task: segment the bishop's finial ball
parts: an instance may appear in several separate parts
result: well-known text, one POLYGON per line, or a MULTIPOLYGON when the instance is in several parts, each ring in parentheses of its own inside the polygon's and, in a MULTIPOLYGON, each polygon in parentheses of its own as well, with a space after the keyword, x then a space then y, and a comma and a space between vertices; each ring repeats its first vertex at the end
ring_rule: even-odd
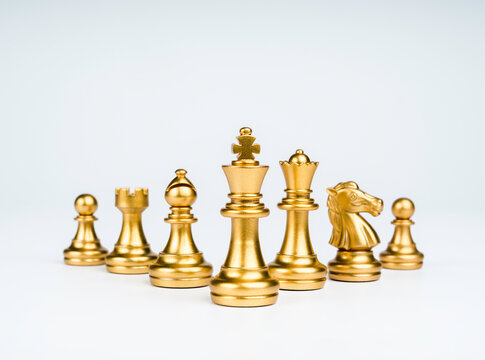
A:
POLYGON ((89 194, 80 194, 76 199, 74 205, 77 212, 81 215, 87 216, 91 215, 95 214, 94 213, 97 209, 97 201, 94 196, 93 196, 89 194))
POLYGON ((240 129, 240 135, 251 135, 252 133, 252 129, 248 127, 244 127, 240 129))
POLYGON ((400 198, 396 200, 395 200, 392 206, 392 212, 393 214, 397 219, 406 220, 410 219, 413 214, 414 214, 415 208, 414 204, 410 199, 406 198, 400 198))
POLYGON ((309 157, 305 154, 304 154, 303 150, 299 149, 290 157, 289 162, 292 163, 299 164, 306 163, 310 162, 310 161, 309 157))
POLYGON ((179 169, 175 171, 177 178, 167 189, 165 193, 165 199, 170 206, 178 207, 191 206, 195 202, 197 195, 196 190, 189 184, 186 181, 185 175, 187 171, 183 169, 179 169))

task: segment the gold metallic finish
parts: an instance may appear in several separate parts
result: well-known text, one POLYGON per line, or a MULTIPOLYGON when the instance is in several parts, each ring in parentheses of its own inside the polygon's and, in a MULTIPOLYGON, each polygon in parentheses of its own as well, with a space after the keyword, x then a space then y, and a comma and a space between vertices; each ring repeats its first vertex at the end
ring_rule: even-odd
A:
POLYGON ((191 205, 195 202, 197 195, 195 187, 186 177, 186 170, 179 169, 175 172, 177 176, 170 183, 165 192, 165 198, 170 207, 171 213, 164 221, 171 225, 171 230, 169 239, 164 249, 159 255, 156 261, 149 267, 150 280, 153 285, 162 287, 179 288, 185 288, 207 286, 211 280, 212 270, 212 266, 204 260, 203 255, 197 248, 193 239, 191 229, 191 224, 197 221, 191 213, 191 205))
POLYGON ((210 282, 211 296, 214 303, 225 306, 246 307, 264 306, 273 304, 277 301, 278 289, 278 281, 271 277, 262 255, 259 240, 259 218, 269 216, 269 210, 259 201, 262 197, 260 191, 268 166, 259 166, 259 162, 255 160, 253 153, 259 153, 260 149, 259 145, 253 145, 255 139, 250 128, 242 128, 238 138, 239 144, 234 144, 232 149, 235 154, 239 154, 237 159, 230 164, 222 167, 228 181, 231 193, 228 195, 231 200, 221 212, 223 216, 231 218, 231 239, 228 254, 219 274, 210 282))
POLYGON ((289 290, 311 290, 323 288, 326 279, 327 267, 319 262, 311 244, 308 226, 308 211, 317 210, 319 206, 310 197, 311 192, 310 188, 313 177, 319 162, 311 162, 307 155, 300 149, 286 161, 279 161, 284 174, 287 187, 285 191, 287 195, 277 207, 287 211, 287 221, 285 235, 281 249, 277 255, 275 261, 269 264, 270 275, 277 279, 280 284, 280 289, 289 290))
POLYGON ((383 201, 360 190, 355 182, 339 183, 335 188, 328 188, 327 193, 329 194, 327 203, 330 221, 333 227, 330 244, 338 248, 337 257, 329 262, 329 277, 334 280, 353 282, 373 281, 380 279, 381 269, 381 263, 376 260, 371 249, 379 243, 378 235, 369 223, 361 216, 358 212, 368 212, 377 217, 383 209, 383 201))
POLYGON ((144 188, 136 188, 134 193, 130 193, 129 188, 116 188, 116 206, 123 214, 123 221, 121 233, 113 251, 106 257, 106 262, 107 270, 113 273, 124 274, 141 274, 148 273, 149 265, 153 263, 157 256, 152 252, 144 234, 142 224, 142 213, 148 206, 148 189, 144 188))
POLYGON ((105 259, 107 252, 105 248, 101 246, 100 242, 95 232, 94 223, 97 219, 93 214, 97 209, 97 202, 94 196, 87 194, 82 194, 77 197, 75 201, 75 208, 79 215, 74 219, 79 222, 77 232, 69 248, 64 250, 64 260, 66 264, 73 265, 79 265, 83 266, 90 265, 101 265, 105 263, 105 259))
POLYGON ((405 270, 420 269, 423 264, 424 255, 418 251, 412 238, 410 228, 415 223, 410 219, 414 212, 415 208, 413 203, 410 199, 404 198, 399 198, 392 204, 392 211, 395 219, 392 223, 396 227, 391 241, 388 245, 387 249, 380 254, 380 259, 384 268, 392 269, 405 270))

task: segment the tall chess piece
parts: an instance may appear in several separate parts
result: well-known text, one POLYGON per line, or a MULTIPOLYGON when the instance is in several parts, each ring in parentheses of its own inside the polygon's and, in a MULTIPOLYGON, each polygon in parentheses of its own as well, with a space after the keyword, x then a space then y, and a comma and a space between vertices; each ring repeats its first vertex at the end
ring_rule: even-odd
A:
POLYGON ((126 274, 141 274, 148 273, 149 265, 158 257, 152 252, 144 234, 142 224, 142 213, 148 206, 148 189, 144 188, 138 188, 131 194, 129 188, 116 188, 116 206, 123 214, 123 221, 121 233, 113 251, 106 257, 106 262, 107 270, 113 273, 126 274))
POLYGON ((75 208, 79 215, 74 219, 79 222, 77 232, 69 248, 64 250, 64 260, 66 264, 73 265, 101 265, 105 263, 105 259, 107 252, 105 248, 101 246, 100 242, 95 232, 94 223, 97 219, 93 214, 97 209, 97 202, 93 195, 87 194, 82 194, 77 197, 75 201, 75 208))
POLYGON ((287 220, 285 237, 280 251, 277 255, 275 261, 269 264, 270 275, 277 279, 280 284, 280 289, 291 290, 311 290, 323 288, 326 279, 327 267, 319 262, 313 250, 309 235, 308 222, 309 211, 315 210, 319 207, 310 196, 311 192, 310 188, 313 177, 319 162, 311 162, 307 155, 301 150, 297 150, 288 161, 279 161, 284 174, 287 187, 285 191, 287 195, 278 205, 279 209, 287 210, 287 220))
POLYGON ((165 198, 170 206, 171 213, 164 221, 171 224, 171 229, 170 236, 165 248, 159 255, 156 261, 149 268, 150 280, 153 285, 162 287, 185 288, 207 286, 210 281, 212 273, 212 266, 204 260, 203 255, 197 248, 193 239, 191 229, 191 224, 197 221, 191 213, 191 205, 195 202, 197 195, 195 187, 185 176, 187 172, 183 168, 175 171, 177 176, 170 183, 165 192, 165 198))
POLYGON ((327 189, 328 195, 328 204, 330 222, 334 226, 329 244, 338 248, 337 257, 328 263, 329 277, 334 280, 354 282, 373 281, 379 279, 381 272, 381 263, 375 259, 371 249, 379 243, 378 235, 368 222, 358 212, 368 212, 377 217, 383 209, 383 201, 360 190, 355 182, 346 182, 327 189))
POLYGON ((410 228, 414 223, 410 218, 414 213, 415 208, 413 203, 410 199, 404 198, 399 198, 392 204, 392 211, 395 219, 392 223, 395 227, 394 235, 386 250, 380 254, 380 259, 384 268, 392 269, 407 270, 418 269, 422 267, 424 255, 418 251, 411 235, 410 228))
POLYGON ((250 128, 245 127, 240 130, 240 136, 237 137, 239 144, 233 144, 232 151, 238 155, 237 160, 232 161, 232 165, 226 165, 222 167, 228 181, 231 193, 228 195, 231 200, 221 212, 223 216, 231 218, 231 239, 228 254, 219 274, 210 283, 212 301, 217 304, 228 306, 249 307, 270 305, 276 303, 278 292, 278 281, 270 276, 261 252, 258 231, 259 218, 268 216, 269 212, 260 201, 262 197, 260 191, 264 177, 269 167, 265 166, 259 166, 259 162, 254 160, 254 153, 259 153, 260 145, 253 145, 255 139, 250 128))

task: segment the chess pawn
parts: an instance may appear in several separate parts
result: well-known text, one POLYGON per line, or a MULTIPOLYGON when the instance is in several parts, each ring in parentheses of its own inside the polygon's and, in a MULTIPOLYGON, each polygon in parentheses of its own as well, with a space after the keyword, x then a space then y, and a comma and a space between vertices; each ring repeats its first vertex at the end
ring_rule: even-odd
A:
POLYGON ((142 226, 142 213, 148 206, 148 189, 144 188, 136 188, 133 194, 130 193, 129 188, 116 188, 116 206, 123 214, 123 221, 121 233, 113 251, 107 255, 106 260, 107 270, 113 273, 126 274, 141 274, 148 273, 149 265, 158 257, 152 252, 144 234, 142 226))
POLYGON ((295 154, 290 157, 289 161, 279 161, 284 174, 287 187, 285 191, 287 195, 277 207, 287 211, 287 221, 285 235, 281 249, 277 255, 275 261, 269 264, 270 274, 280 282, 280 289, 291 290, 311 290, 323 288, 326 279, 327 267, 319 262, 311 244, 308 227, 308 219, 309 211, 315 210, 319 207, 310 196, 311 192, 310 188, 313 177, 319 162, 311 162, 307 155, 301 150, 297 150, 295 154))
POLYGON ((327 203, 330 221, 333 227, 330 244, 338 248, 336 258, 330 261, 328 265, 330 278, 334 280, 353 282, 374 281, 380 279, 381 269, 381 263, 374 258, 372 248, 379 243, 379 237, 370 224, 358 212, 367 212, 377 217, 383 209, 383 201, 360 190, 356 182, 345 182, 327 190, 329 195, 327 203))
POLYGON ((73 265, 100 265, 104 264, 107 250, 101 246, 100 242, 95 232, 94 223, 97 219, 93 214, 97 209, 97 202, 93 195, 83 194, 77 197, 74 204, 75 208, 79 215, 74 219, 79 222, 77 232, 69 248, 64 250, 64 260, 66 264, 73 265))
POLYGON ((194 185, 185 177, 187 170, 180 169, 175 172, 177 176, 172 181, 167 188, 165 192, 165 198, 170 207, 171 213, 164 221, 172 225, 169 239, 164 249, 159 255, 156 261, 149 268, 150 280, 153 285, 162 287, 185 288, 208 286, 212 273, 212 266, 204 260, 203 255, 197 248, 193 239, 191 229, 191 224, 197 221, 191 213, 191 205, 195 202, 197 195, 194 185))
POLYGON ((396 227, 391 241, 388 245, 387 249, 380 254, 380 259, 384 268, 392 269, 407 270, 418 269, 422 267, 424 255, 418 251, 411 235, 410 228, 414 223, 410 218, 414 213, 415 208, 413 203, 410 199, 404 198, 399 198, 392 204, 392 210, 395 220, 391 222, 396 227))
POLYGON ((229 249, 225 262, 220 271, 210 283, 212 301, 217 304, 226 306, 249 307, 270 305, 276 303, 278 292, 278 281, 271 277, 263 258, 260 246, 258 233, 259 219, 269 215, 269 210, 260 202, 261 196, 260 191, 268 166, 259 166, 259 162, 254 160, 254 153, 259 153, 259 145, 253 145, 255 139, 250 128, 242 128, 238 137, 239 145, 233 145, 232 151, 239 154, 237 160, 228 165, 222 167, 228 181, 230 189, 229 197, 231 200, 221 212, 223 216, 231 218, 231 237, 229 249))

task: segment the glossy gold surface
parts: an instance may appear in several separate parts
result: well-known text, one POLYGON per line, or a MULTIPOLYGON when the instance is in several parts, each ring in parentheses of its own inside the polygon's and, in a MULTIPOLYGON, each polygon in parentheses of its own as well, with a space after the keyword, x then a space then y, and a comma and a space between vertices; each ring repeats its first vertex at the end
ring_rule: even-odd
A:
POLYGON ((79 215, 74 219, 79 222, 77 232, 69 248, 64 250, 64 260, 66 264, 73 265, 79 265, 83 266, 90 265, 101 265, 105 263, 105 259, 107 252, 105 248, 101 246, 100 242, 95 232, 94 223, 97 219, 93 214, 97 209, 97 202, 93 195, 87 194, 82 194, 77 197, 75 201, 75 208, 79 215))
POLYGON ((380 259, 384 268, 402 270, 411 270, 421 268, 423 264, 424 255, 418 251, 411 235, 410 228, 414 223, 410 218, 414 213, 415 208, 414 204, 410 199, 404 198, 399 198, 393 203, 392 210, 395 219, 392 223, 396 227, 391 241, 388 245, 387 249, 380 254, 380 259))
POLYGON ((269 212, 260 201, 262 197, 260 191, 268 166, 259 166, 259 162, 255 160, 253 153, 259 153, 259 145, 254 145, 255 138, 251 136, 252 132, 250 128, 241 128, 238 140, 239 144, 233 145, 233 152, 239 154, 237 159, 230 165, 223 166, 223 170, 227 178, 231 192, 228 196, 231 200, 221 212, 223 216, 231 218, 231 237, 229 249, 225 262, 220 271, 210 283, 212 301, 217 304, 226 306, 249 307, 270 305, 276 303, 278 292, 278 281, 271 277, 262 255, 259 240, 259 218, 268 216, 269 212))
POLYGON ((113 273, 124 274, 139 274, 148 273, 149 265, 154 262, 157 256, 152 252, 144 234, 142 224, 142 213, 148 206, 148 189, 142 188, 136 188, 134 193, 130 193, 129 188, 116 188, 116 207, 123 213, 123 221, 121 233, 113 251, 107 255, 106 260, 107 270, 113 273))
POLYGON ((171 213, 164 221, 171 225, 171 230, 169 239, 164 249, 159 255, 156 261, 150 266, 149 270, 150 280, 153 285, 162 287, 181 288, 199 287, 208 285, 212 274, 212 266, 204 260, 203 255, 197 248, 192 236, 191 224, 197 221, 191 213, 191 205, 195 202, 197 195, 195 187, 186 177, 186 170, 179 169, 175 172, 177 176, 170 183, 165 192, 165 198, 170 207, 171 213))
POLYGON ((300 149, 290 157, 289 161, 279 161, 284 174, 287 187, 285 191, 287 195, 277 207, 287 211, 287 219, 285 235, 281 249, 273 262, 269 264, 269 273, 280 282, 280 289, 291 290, 311 290, 323 288, 326 279, 327 267, 319 262, 311 244, 308 226, 308 219, 309 211, 315 210, 319 207, 310 196, 311 192, 310 188, 313 177, 319 162, 311 162, 307 155, 300 149))
POLYGON ((327 188, 328 198, 327 203, 330 221, 333 227, 330 244, 338 248, 337 257, 328 263, 329 277, 334 280, 353 282, 373 281, 380 279, 381 269, 381 263, 375 259, 371 249, 379 243, 378 235, 369 223, 358 212, 367 212, 377 217, 383 209, 383 201, 360 190, 355 182, 338 183, 334 188, 327 188))

